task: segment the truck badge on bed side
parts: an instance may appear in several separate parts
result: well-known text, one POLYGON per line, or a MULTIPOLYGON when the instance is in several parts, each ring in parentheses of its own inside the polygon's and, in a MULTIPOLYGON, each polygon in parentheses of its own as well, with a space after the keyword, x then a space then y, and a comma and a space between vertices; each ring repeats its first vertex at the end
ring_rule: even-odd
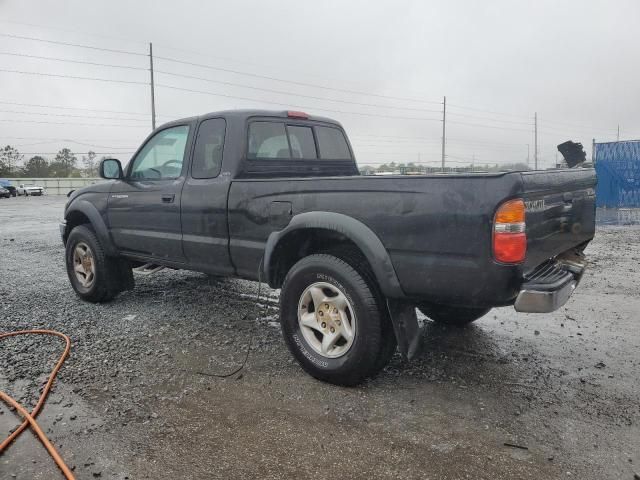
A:
POLYGON ((525 201, 525 205, 526 211, 531 212, 536 212, 545 210, 545 199, 543 198, 544 199, 525 201))

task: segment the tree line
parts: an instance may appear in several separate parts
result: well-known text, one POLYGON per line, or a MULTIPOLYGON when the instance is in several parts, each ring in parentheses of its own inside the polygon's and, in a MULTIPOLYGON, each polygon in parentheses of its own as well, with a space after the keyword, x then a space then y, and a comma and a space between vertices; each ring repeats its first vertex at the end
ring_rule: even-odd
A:
POLYGON ((92 151, 82 154, 80 159, 68 148, 61 148, 52 160, 48 159, 40 155, 31 156, 25 163, 25 156, 15 147, 7 145, 0 150, 0 177, 13 177, 62 178, 98 177, 99 160, 96 153, 92 151))

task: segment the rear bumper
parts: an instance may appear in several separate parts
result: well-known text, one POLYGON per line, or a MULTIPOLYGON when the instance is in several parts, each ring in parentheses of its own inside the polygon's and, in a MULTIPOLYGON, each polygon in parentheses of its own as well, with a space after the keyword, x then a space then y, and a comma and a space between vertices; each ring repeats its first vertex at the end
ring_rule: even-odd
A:
POLYGON ((563 306, 572 294, 579 283, 586 267, 586 262, 583 255, 578 252, 573 252, 561 256, 540 266, 526 278, 516 299, 514 307, 517 312, 540 313, 546 313, 554 311, 563 306))

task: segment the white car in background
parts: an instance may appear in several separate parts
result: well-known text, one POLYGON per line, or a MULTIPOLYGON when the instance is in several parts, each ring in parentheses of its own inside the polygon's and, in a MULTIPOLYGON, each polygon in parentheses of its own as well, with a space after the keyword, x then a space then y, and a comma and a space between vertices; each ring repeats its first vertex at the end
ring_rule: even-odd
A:
POLYGON ((45 191, 43 187, 35 185, 29 184, 20 184, 17 188, 17 195, 34 196, 39 196, 44 195, 45 191))

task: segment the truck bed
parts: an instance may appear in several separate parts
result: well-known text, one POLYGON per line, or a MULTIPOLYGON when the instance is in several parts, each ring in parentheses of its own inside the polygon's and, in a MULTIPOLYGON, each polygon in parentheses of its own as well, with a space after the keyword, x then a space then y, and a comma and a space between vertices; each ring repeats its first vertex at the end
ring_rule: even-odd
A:
POLYGON ((595 175, 592 168, 523 173, 517 172, 491 174, 399 176, 364 176, 233 180, 229 191, 228 206, 231 259, 239 275, 254 279, 269 233, 286 226, 291 217, 304 212, 332 212, 347 215, 363 223, 377 235, 389 253, 404 294, 417 300, 426 298, 440 303, 490 306, 512 304, 517 295, 524 276, 550 257, 588 242, 594 235, 594 197, 595 175), (522 197, 528 205, 527 216, 528 253, 525 264, 504 266, 494 261, 492 253, 492 223, 497 206, 507 199, 522 197))

